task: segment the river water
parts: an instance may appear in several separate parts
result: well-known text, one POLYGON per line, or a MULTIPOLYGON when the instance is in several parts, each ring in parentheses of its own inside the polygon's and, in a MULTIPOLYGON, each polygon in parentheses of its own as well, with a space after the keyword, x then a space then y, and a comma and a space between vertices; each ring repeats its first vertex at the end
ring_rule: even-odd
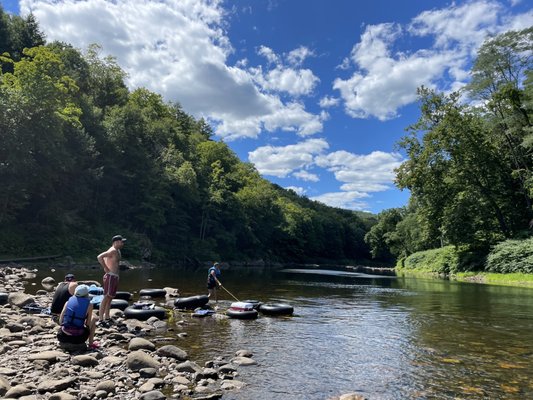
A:
MULTIPOLYGON (((296 311, 293 317, 261 317, 251 321, 209 317, 198 319, 187 313, 176 312, 175 317, 186 322, 183 328, 178 327, 166 334, 174 336, 183 330, 189 336, 176 339, 176 344, 188 352, 191 359, 201 364, 218 356, 231 358, 238 349, 250 349, 258 365, 239 368, 239 379, 248 384, 242 391, 225 393, 224 399, 247 400, 321 400, 349 392, 356 392, 370 399, 533 399, 533 289, 488 286, 440 280, 374 276, 343 271, 242 269, 222 269, 222 283, 239 300, 252 299, 264 302, 281 302, 291 304, 296 311)), ((206 270, 156 268, 123 271, 119 290, 135 292, 143 288, 178 287, 183 296, 205 294, 206 270)), ((75 270, 78 279, 102 279, 99 269, 75 270)), ((218 306, 222 312, 234 300, 228 293, 221 291, 218 306)), ((40 270, 37 282, 46 275, 61 279, 65 271, 40 270)))

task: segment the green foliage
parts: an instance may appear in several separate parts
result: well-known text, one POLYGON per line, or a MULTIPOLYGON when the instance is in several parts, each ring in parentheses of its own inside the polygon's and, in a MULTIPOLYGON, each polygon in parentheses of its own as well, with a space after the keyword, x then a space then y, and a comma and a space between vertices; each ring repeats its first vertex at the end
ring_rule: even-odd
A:
POLYGON ((452 273, 459 270, 459 254, 454 246, 447 246, 442 248, 428 250, 415 253, 402 260, 398 263, 396 268, 400 271, 405 270, 414 270, 423 272, 443 274, 452 273))
POLYGON ((533 238, 522 240, 507 240, 498 244, 492 249, 487 258, 486 270, 491 272, 504 273, 533 273, 533 238))

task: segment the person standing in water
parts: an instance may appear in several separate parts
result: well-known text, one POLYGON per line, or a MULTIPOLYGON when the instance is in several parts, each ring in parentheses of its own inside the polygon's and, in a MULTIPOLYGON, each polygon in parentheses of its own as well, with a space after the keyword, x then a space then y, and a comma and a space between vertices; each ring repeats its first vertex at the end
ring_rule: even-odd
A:
POLYGON ((215 262, 212 267, 209 268, 208 273, 207 282, 208 296, 210 299, 212 295, 214 295, 215 303, 217 303, 217 287, 222 285, 219 279, 221 275, 221 272, 219 268, 219 263, 215 262))
POLYGON ((119 276, 119 263, 121 259, 121 251, 126 241, 121 235, 117 235, 112 238, 112 246, 106 251, 97 256, 97 260, 103 268, 105 273, 103 277, 104 298, 101 303, 99 309, 99 316, 101 320, 101 325, 109 325, 110 321, 110 307, 112 299, 115 297, 118 288, 119 276))

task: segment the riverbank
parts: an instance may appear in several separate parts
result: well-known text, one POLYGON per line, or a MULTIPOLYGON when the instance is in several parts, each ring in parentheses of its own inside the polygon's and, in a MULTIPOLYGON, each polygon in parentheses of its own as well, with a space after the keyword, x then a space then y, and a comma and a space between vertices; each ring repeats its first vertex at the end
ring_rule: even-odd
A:
POLYGON ((396 269, 397 276, 402 276, 419 277, 441 279, 447 279, 462 282, 466 282, 482 284, 518 287, 524 287, 533 288, 533 274, 513 273, 502 274, 498 273, 474 272, 464 272, 449 274, 440 273, 423 269, 418 270, 416 269, 396 269))
POLYGON ((241 389, 246 384, 237 379, 239 366, 256 364, 250 351, 242 350, 231 356, 221 356, 207 362, 203 367, 190 360, 185 350, 169 343, 169 337, 161 336, 162 332, 175 331, 174 340, 186 335, 187 320, 176 311, 168 310, 174 315, 168 320, 150 319, 144 322, 133 319, 124 319, 122 310, 112 310, 113 325, 109 328, 97 327, 96 338, 102 346, 95 350, 90 350, 84 345, 61 345, 56 338, 57 326, 48 315, 25 313, 23 307, 37 304, 46 308, 51 303, 52 291, 38 290, 34 296, 24 292, 26 282, 35 278, 35 272, 27 268, 0 267, 0 352, 2 359, 0 370, 0 397, 5 398, 20 398, 29 399, 50 398, 67 400, 72 399, 134 399, 153 400, 170 398, 221 399, 224 392, 241 389))

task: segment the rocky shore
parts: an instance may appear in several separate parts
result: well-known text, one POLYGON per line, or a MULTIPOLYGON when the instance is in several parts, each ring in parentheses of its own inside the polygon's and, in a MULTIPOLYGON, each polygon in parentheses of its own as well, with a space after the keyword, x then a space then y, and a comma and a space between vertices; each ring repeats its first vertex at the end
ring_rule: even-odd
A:
POLYGON ((133 319, 125 319, 119 309, 112 310, 113 325, 109 328, 97 327, 96 338, 101 344, 100 349, 90 350, 84 345, 74 345, 66 346, 59 343, 56 337, 58 326, 48 315, 26 313, 22 307, 35 303, 47 307, 51 302, 53 292, 49 290, 38 290, 34 296, 24 292, 27 281, 35 278, 35 274, 27 268, 0 265, 0 353, 2 361, 0 368, 0 394, 1 398, 30 400, 43 399, 58 400, 81 399, 141 399, 145 400, 170 399, 219 399, 229 392, 241 389, 246 384, 238 379, 238 368, 256 364, 250 351, 240 350, 230 359, 219 357, 207 362, 202 366, 189 359, 186 350, 168 343, 168 337, 157 333, 175 329, 169 324, 184 324, 178 318, 172 323, 153 317, 143 322, 133 319))

